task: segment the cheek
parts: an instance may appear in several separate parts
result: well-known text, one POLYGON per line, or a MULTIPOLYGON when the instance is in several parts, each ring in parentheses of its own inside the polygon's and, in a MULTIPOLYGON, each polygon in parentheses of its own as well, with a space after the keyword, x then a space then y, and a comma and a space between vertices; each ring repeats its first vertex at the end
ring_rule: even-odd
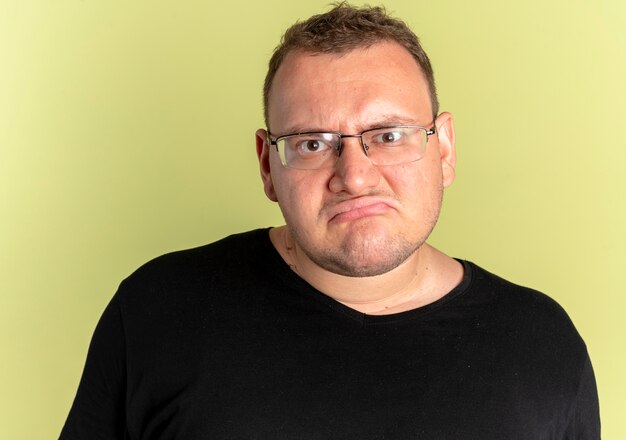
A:
POLYGON ((387 179, 392 190, 406 207, 412 209, 430 209, 427 205, 438 202, 442 188, 442 176, 441 169, 436 159, 426 157, 415 163, 403 165, 394 172, 390 173, 387 179))
POLYGON ((312 222, 316 220, 323 205, 325 190, 324 182, 312 175, 307 175, 306 172, 286 170, 286 172, 276 173, 273 179, 279 205, 287 221, 302 223, 303 222, 312 222))
POLYGON ((442 187, 442 171, 440 158, 434 154, 432 155, 428 155, 423 158, 423 162, 419 168, 419 185, 425 189, 435 192, 439 192, 442 187))

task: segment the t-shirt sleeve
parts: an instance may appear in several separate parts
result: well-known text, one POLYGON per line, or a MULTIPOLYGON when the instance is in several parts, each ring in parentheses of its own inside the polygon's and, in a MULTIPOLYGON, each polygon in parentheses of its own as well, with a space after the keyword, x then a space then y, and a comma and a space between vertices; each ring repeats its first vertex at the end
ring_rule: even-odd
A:
POLYGON ((576 398, 571 409, 569 423, 564 438, 567 440, 597 440, 601 439, 600 426, 599 405, 596 384, 593 369, 589 357, 587 357, 583 368, 576 398))
POLYGON ((76 396, 65 424, 60 435, 60 440, 89 440, 104 439, 111 440, 124 439, 126 430, 125 404, 126 384, 126 358, 123 323, 117 294, 106 308, 96 328, 90 344, 86 362, 76 396))

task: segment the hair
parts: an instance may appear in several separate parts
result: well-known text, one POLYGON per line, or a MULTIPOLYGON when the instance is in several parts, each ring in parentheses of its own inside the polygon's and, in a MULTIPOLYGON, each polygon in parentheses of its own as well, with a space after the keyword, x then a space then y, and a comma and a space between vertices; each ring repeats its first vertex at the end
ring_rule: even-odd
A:
POLYGON ((315 15, 304 21, 295 23, 282 36, 280 44, 276 47, 270 60, 264 84, 263 97, 265 123, 268 127, 268 112, 269 96, 275 75, 288 53, 298 50, 313 54, 343 54, 359 48, 366 48, 380 42, 391 41, 398 43, 410 53, 419 65, 428 85, 433 115, 437 116, 439 106, 433 72, 428 56, 421 46, 418 38, 405 22, 388 15, 384 7, 355 7, 345 2, 335 3, 331 10, 323 14, 315 15))

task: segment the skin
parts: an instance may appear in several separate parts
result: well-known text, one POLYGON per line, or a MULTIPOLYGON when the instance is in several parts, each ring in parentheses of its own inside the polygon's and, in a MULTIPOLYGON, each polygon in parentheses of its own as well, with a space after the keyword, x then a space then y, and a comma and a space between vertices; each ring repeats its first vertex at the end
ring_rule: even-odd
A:
MULTIPOLYGON (((344 139, 344 151, 333 168, 318 170, 292 170, 283 167, 276 151, 267 142, 267 132, 260 128, 256 134, 257 151, 265 193, 270 200, 278 202, 287 225, 272 229, 269 236, 283 258, 301 277, 320 291, 350 307, 368 314, 388 314, 416 308, 434 301, 446 294, 460 282, 464 271, 459 263, 425 243, 440 213, 443 189, 453 183, 455 162, 454 129, 451 114, 443 113, 436 118, 437 135, 430 136, 424 157, 413 163, 390 166, 372 165, 356 138, 344 139)), ((370 47, 341 54, 313 54, 297 51, 289 53, 275 76, 269 98, 269 125, 274 136, 301 131, 330 131, 353 134, 372 128, 391 125, 419 125, 431 127, 433 123, 427 84, 419 67, 406 49, 393 42, 381 42, 370 47)))

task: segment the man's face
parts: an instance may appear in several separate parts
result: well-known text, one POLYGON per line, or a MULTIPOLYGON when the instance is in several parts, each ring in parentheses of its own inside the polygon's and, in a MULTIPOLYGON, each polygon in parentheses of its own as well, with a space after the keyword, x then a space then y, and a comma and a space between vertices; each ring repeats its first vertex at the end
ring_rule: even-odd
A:
MULTIPOLYGON (((284 169, 275 148, 267 144, 265 130, 257 131, 257 149, 266 194, 270 199, 278 202, 295 245, 317 265, 332 272, 349 276, 371 276, 384 273, 398 266, 414 253, 425 241, 435 224, 441 207, 442 191, 454 178, 454 134, 450 114, 443 114, 436 119, 437 135, 430 136, 423 158, 415 162, 391 166, 374 166, 364 153, 357 138, 345 138, 343 152, 333 168, 317 170, 284 169)), ((269 126, 274 137, 296 132, 311 131, 325 131, 356 134, 368 129, 393 125, 420 125, 430 128, 433 124, 428 87, 420 69, 408 51, 396 43, 382 42, 365 49, 359 49, 343 54, 311 54, 297 51, 289 53, 275 76, 269 98, 269 126)))

